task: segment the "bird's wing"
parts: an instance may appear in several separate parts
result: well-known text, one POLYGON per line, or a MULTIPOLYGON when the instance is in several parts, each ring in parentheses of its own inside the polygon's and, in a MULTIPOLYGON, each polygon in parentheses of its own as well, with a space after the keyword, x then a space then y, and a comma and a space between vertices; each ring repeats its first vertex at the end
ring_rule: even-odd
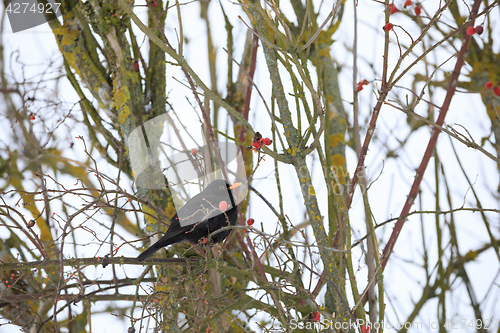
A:
MULTIPOLYGON (((191 229, 193 225, 219 215, 224 213, 219 207, 220 201, 226 201, 226 209, 232 208, 229 196, 226 197, 218 195, 207 195, 202 192, 191 199, 181 208, 177 212, 179 227, 184 230, 191 229)), ((172 226, 174 226, 175 221, 172 221, 172 226)))

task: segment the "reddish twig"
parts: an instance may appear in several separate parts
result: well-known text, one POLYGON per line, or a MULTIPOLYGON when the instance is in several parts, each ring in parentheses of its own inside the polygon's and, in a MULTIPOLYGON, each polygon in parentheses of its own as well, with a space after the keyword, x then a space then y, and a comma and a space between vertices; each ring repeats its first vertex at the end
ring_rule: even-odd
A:
MULTIPOLYGON (((256 67, 256 63, 258 44, 258 38, 254 33, 252 43, 252 50, 250 62, 249 67, 249 73, 248 84, 246 89, 244 107, 243 111, 243 115, 244 119, 248 120, 252 88, 252 84, 256 67)), ((240 138, 240 142, 245 142, 246 129, 242 124, 241 129, 240 138)))
MULTIPOLYGON (((461 70, 464 64, 470 42, 472 37, 464 34, 462 46, 458 54, 457 61, 451 76, 445 98, 436 122, 437 126, 442 126, 451 102, 455 92, 461 70)), ((438 137, 441 131, 435 127, 432 130, 432 134, 422 160, 417 172, 409 194, 402 210, 399 216, 406 216, 409 212, 419 191, 420 185, 424 174, 437 143, 438 137)), ((403 217, 397 220, 397 221, 387 244, 383 251, 381 267, 384 269, 392 252, 399 235, 404 224, 407 219, 403 217)), ((471 18, 475 18, 482 0, 475 0, 470 15, 471 18)), ((474 20, 469 24, 474 24, 474 20)))
MULTIPOLYGON (((352 202, 352 198, 354 193, 354 190, 359 180, 360 174, 361 172, 361 177, 364 177, 364 162, 368 151, 368 147, 372 138, 376 127, 376 123, 382 106, 388 94, 392 87, 391 83, 387 81, 388 73, 388 69, 389 45, 390 41, 389 36, 390 31, 385 31, 384 51, 383 58, 383 63, 382 82, 380 94, 376 105, 374 108, 363 144, 361 149, 357 165, 346 196, 346 207, 348 210, 352 202)), ((389 13, 388 2, 386 2, 385 15, 385 19, 386 25, 389 21, 389 13)), ((345 217, 342 216, 342 224, 345 225, 345 217)), ((336 236, 339 236, 338 230, 336 236)))

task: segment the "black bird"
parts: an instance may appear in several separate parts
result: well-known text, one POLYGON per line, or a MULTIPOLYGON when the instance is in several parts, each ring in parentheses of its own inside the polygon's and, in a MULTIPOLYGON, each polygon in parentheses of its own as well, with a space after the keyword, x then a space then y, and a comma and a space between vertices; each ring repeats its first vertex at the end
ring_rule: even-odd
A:
POLYGON ((230 234, 231 230, 225 230, 212 235, 212 239, 207 239, 210 234, 224 227, 235 225, 237 218, 237 207, 231 190, 241 185, 241 183, 236 183, 231 186, 228 182, 222 179, 218 179, 211 182, 203 191, 192 198, 173 216, 171 225, 162 238, 143 252, 137 258, 138 261, 142 261, 148 258, 163 247, 173 244, 188 241, 193 244, 199 244, 203 245, 221 242, 230 234))

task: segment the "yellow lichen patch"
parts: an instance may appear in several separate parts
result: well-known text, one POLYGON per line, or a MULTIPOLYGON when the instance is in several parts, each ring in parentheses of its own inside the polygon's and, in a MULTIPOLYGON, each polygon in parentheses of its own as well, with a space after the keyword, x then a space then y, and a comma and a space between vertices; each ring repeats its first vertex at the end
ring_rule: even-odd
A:
POLYGON ((165 210, 165 214, 170 218, 172 218, 176 212, 176 210, 172 202, 169 202, 165 210))
POLYGON ((467 261, 471 261, 475 260, 478 255, 478 252, 476 251, 472 251, 472 250, 468 252, 464 257, 467 261))
MULTIPOLYGON (((338 122, 339 120, 339 112, 336 107, 333 103, 328 103, 328 111, 330 119, 335 120, 333 121, 338 122)), ((342 118, 341 116, 340 118, 342 118)))
POLYGON ((113 92, 114 96, 113 106, 117 109, 119 109, 126 105, 126 104, 130 99, 130 94, 128 88, 122 86, 117 88, 116 90, 116 86, 113 92))
POLYGON ((140 74, 137 72, 131 72, 130 70, 129 75, 129 77, 131 81, 131 83, 135 84, 139 82, 141 77, 140 78, 140 74))
POLYGON ((343 117, 338 113, 336 108, 330 110, 335 110, 335 112, 330 112, 330 119, 331 119, 335 118, 335 122, 339 124, 339 125, 343 125, 347 122, 346 121, 345 117, 343 117))
MULTIPOLYGON (((127 156, 128 156, 129 152, 129 150, 127 146, 125 144, 124 149, 124 155, 127 156)), ((135 178, 135 175, 134 176, 135 178)))
POLYGON ((81 73, 79 69, 76 65, 76 57, 74 52, 77 52, 74 48, 75 42, 78 38, 78 30, 72 28, 67 24, 53 29, 54 34, 58 43, 61 52, 72 69, 73 68, 81 78, 81 73))
POLYGON ((314 196, 315 196, 315 191, 313 186, 311 184, 308 190, 309 195, 314 196))
POLYGON ((154 225, 157 225, 159 221, 154 218, 157 214, 154 210, 150 208, 146 205, 144 205, 143 208, 145 218, 147 225, 147 231, 151 231, 149 228, 154 225))
POLYGON ((323 48, 319 50, 318 55, 320 57, 328 57, 330 56, 329 49, 327 48, 323 48))
POLYGON ((343 133, 338 133, 336 134, 330 134, 329 137, 329 144, 331 148, 333 148, 337 146, 340 143, 345 141, 345 138, 343 133))
POLYGON ((346 165, 346 161, 345 157, 339 154, 333 154, 335 155, 331 156, 331 165, 333 166, 342 167, 346 165))
POLYGON ((147 225, 144 230, 147 233, 154 233, 156 231, 151 225, 147 225))
POLYGON ((294 147, 286 149, 287 153, 293 155, 291 156, 295 156, 297 155, 297 151, 298 151, 297 147, 294 147))
POLYGON ((164 292, 169 290, 170 289, 167 285, 157 284, 156 287, 157 285, 156 289, 157 291, 161 291, 164 292))
POLYGON ((159 304, 162 305, 168 304, 170 293, 167 292, 171 289, 169 287, 165 285, 157 284, 156 287, 156 291, 158 292, 157 299, 159 304))
MULTIPOLYGON (((488 103, 486 106, 487 113, 491 120, 492 119, 496 119, 494 118, 498 117, 498 112, 492 105, 488 103)), ((499 109, 500 111, 500 108, 496 108, 499 109)))
POLYGON ((75 42, 76 39, 78 39, 78 30, 76 29, 72 29, 67 24, 64 25, 59 28, 54 29, 54 33, 55 35, 60 37, 60 43, 61 47, 68 46, 72 46, 75 42))
POLYGON ((130 108, 127 106, 126 106, 119 112, 118 119, 121 125, 122 124, 126 121, 127 118, 130 114, 130 108))
MULTIPOLYGON (((331 158, 331 165, 335 167, 344 167, 346 163, 346 161, 345 157, 339 154, 334 154, 331 158)), ((344 175, 342 174, 338 174, 340 184, 343 185, 346 183, 346 180, 344 175)))
MULTIPOLYGON (((78 70, 76 66, 76 58, 74 54, 70 52, 65 52, 63 51, 64 56, 69 65, 76 70, 78 70)), ((80 75, 80 72, 77 73, 80 75)))

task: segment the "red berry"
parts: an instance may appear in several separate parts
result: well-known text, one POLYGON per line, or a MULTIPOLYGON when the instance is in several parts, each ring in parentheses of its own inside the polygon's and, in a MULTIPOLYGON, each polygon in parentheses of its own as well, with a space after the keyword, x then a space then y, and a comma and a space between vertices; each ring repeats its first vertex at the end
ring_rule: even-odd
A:
POLYGON ((366 325, 361 326, 363 327, 361 328, 363 333, 368 333, 370 329, 368 325, 364 324, 366 325))
POLYGON ((397 11, 398 13, 398 11, 397 7, 393 4, 389 4, 389 10, 390 14, 395 14, 397 11))
POLYGON ((254 224, 255 220, 253 218, 249 218, 247 221, 247 225, 251 226, 252 225, 254 224))
POLYGON ((133 70, 135 71, 139 71, 139 65, 138 61, 134 61, 133 64, 133 70))
MULTIPOLYGON (((358 92, 362 90, 363 90, 363 86, 369 84, 369 83, 365 78, 365 80, 358 82, 357 86, 357 90, 358 92)), ((385 28, 384 29, 385 31, 385 28)))
POLYGON ((153 7, 157 7, 158 3, 157 5, 157 1, 154 0, 150 2, 150 5, 153 7))
POLYGON ((490 89, 493 87, 493 83, 490 81, 489 81, 485 84, 485 88, 490 89))
POLYGON ((260 149, 261 145, 260 139, 259 141, 252 141, 252 144, 255 149, 260 149))
POLYGON ((191 155, 196 156, 198 153, 197 149, 193 148, 191 151, 191 155))
POLYGON ((318 322, 320 318, 320 316, 319 312, 316 311, 310 314, 312 315, 310 315, 311 319, 315 322, 318 322))
POLYGON ((421 13, 421 9, 422 10, 420 6, 415 6, 414 11, 415 9, 415 13, 418 17, 421 13))
POLYGON ((499 86, 495 86, 493 90, 493 91, 496 96, 500 96, 500 88, 499 86))
POLYGON ((219 204, 219 209, 223 211, 227 211, 226 210, 228 206, 227 202, 225 201, 221 201, 219 204))
POLYGON ((407 0, 404 4, 405 9, 406 7, 411 5, 412 3, 412 1, 411 0, 407 0))
POLYGON ((386 23, 383 28, 383 30, 388 32, 388 31, 392 30, 393 25, 390 23, 386 23))
POLYGON ((470 36, 474 35, 475 33, 475 28, 473 26, 469 26, 466 31, 467 35, 470 36))
POLYGON ((475 33, 479 35, 481 35, 483 33, 484 29, 482 25, 478 25, 480 26, 475 27, 475 33))
POLYGON ((263 143, 267 146, 271 145, 272 144, 272 140, 266 137, 266 138, 263 139, 263 143))
POLYGON ((30 115, 30 120, 35 120, 36 118, 34 115, 30 115))

